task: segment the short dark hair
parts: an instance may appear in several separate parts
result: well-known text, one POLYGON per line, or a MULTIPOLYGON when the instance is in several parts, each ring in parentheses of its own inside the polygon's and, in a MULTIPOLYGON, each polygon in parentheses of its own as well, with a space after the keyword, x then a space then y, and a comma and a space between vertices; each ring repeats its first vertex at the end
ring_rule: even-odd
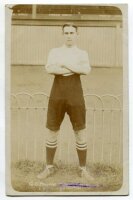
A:
POLYGON ((76 25, 72 22, 67 23, 63 24, 62 29, 63 31, 65 27, 74 27, 76 29, 76 33, 78 29, 77 25, 76 25))

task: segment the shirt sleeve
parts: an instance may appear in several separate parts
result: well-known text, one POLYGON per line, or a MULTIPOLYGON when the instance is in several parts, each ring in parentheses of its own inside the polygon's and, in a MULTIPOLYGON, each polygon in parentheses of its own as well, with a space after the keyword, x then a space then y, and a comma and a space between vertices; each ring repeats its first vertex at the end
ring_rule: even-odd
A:
POLYGON ((83 74, 88 74, 91 70, 91 68, 89 60, 88 53, 85 51, 84 51, 81 59, 79 63, 78 68, 79 68, 83 69, 81 71, 83 70, 83 74))
POLYGON ((47 71, 49 67, 49 66, 54 65, 56 65, 56 54, 54 49, 52 49, 49 53, 46 65, 45 67, 47 71))

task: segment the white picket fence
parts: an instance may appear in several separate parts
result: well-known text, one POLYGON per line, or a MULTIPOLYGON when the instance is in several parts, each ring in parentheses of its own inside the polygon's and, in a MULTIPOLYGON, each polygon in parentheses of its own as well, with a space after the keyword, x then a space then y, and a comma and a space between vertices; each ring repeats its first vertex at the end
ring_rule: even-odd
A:
MULTIPOLYGON (((122 145, 123 141, 122 118, 122 95, 116 96, 108 94, 103 95, 99 96, 95 94, 86 94, 85 97, 87 113, 87 126, 86 130, 88 147, 87 161, 91 163, 100 163, 120 165, 122 164, 122 152, 123 148, 122 145)), ((30 94, 26 93, 20 93, 16 94, 11 94, 11 157, 13 162, 22 160, 41 161, 45 161, 45 142, 46 134, 48 130, 45 128, 47 109, 48 98, 49 98, 47 94, 43 93, 30 94)), ((77 155, 75 147, 75 139, 70 121, 68 116, 66 115, 60 130, 58 141, 58 146, 55 159, 56 162, 60 161, 64 164, 71 164, 75 165, 78 161, 77 155)))

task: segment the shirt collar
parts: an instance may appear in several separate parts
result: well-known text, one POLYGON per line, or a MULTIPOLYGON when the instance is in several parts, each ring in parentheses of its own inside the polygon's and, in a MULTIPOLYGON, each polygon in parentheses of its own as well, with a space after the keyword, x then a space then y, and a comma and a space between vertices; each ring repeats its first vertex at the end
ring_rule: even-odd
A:
POLYGON ((62 47, 62 48, 67 49, 77 49, 77 46, 75 45, 71 46, 73 47, 68 47, 64 44, 62 47))

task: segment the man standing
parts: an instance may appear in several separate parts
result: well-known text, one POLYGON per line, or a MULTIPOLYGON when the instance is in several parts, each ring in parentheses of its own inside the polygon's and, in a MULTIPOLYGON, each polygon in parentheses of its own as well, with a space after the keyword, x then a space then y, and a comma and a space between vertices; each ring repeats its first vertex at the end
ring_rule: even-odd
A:
POLYGON ((38 179, 44 179, 51 175, 55 172, 55 167, 53 166, 53 162, 57 146, 57 138, 59 129, 62 122, 64 118, 65 113, 68 113, 74 131, 76 142, 76 147, 79 160, 79 165, 81 176, 83 176, 89 180, 92 180, 93 178, 86 169, 86 164, 87 146, 85 133, 84 128, 85 130, 85 124, 86 114, 85 105, 81 83, 80 79, 80 75, 85 75, 89 73, 91 69, 89 63, 88 56, 87 52, 80 49, 76 46, 76 44, 78 37, 78 30, 77 26, 72 23, 67 23, 69 24, 64 24, 62 28, 64 40, 64 45, 58 48, 52 49, 49 54, 48 59, 46 66, 46 71, 51 74, 55 75, 55 77, 50 96, 48 107, 47 118, 47 122, 46 126, 49 130, 46 143, 46 167, 42 173, 38 175, 38 179))

